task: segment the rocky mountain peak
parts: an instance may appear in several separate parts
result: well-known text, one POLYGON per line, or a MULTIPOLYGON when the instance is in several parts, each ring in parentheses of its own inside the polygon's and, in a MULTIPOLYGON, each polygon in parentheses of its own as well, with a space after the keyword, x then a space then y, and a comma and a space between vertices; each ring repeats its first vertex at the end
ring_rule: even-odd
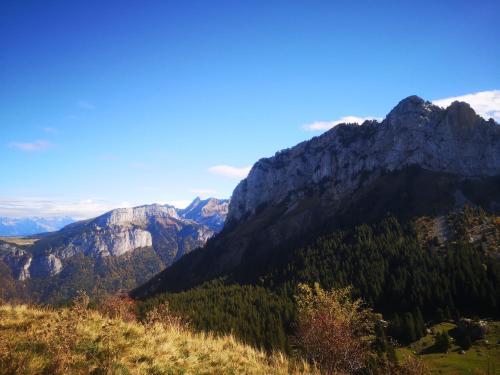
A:
POLYGON ((180 219, 180 218, 174 206, 155 204, 146 205, 130 208, 119 208, 111 211, 95 219, 96 224, 101 226, 112 225, 124 225, 128 223, 146 223, 151 217, 180 219))
POLYGON ((468 103, 455 101, 446 109, 446 122, 451 126, 463 131, 471 130, 480 124, 482 121, 481 117, 479 117, 468 103))
POLYGON ((439 107, 434 105, 430 102, 424 100, 418 96, 414 95, 406 98, 399 102, 390 112, 387 116, 385 120, 389 126, 415 127, 422 126, 430 120, 440 114, 443 110, 439 107))
POLYGON ((225 199, 210 198, 203 200, 197 196, 188 207, 179 211, 180 215, 185 218, 191 220, 204 224, 216 232, 221 230, 227 217, 229 204, 229 200, 225 199))
POLYGON ((260 160, 255 164, 247 177, 234 190, 229 209, 228 221, 237 221, 253 215, 262 207, 287 201, 293 202, 321 186, 321 192, 331 200, 340 201, 375 179, 382 173, 399 170, 409 166, 418 166, 429 171, 449 173, 465 177, 500 176, 500 127, 479 117, 467 103, 454 103, 445 110, 417 96, 411 96, 398 103, 380 124, 366 123, 362 125, 339 125, 319 136, 278 153, 272 157, 260 160))

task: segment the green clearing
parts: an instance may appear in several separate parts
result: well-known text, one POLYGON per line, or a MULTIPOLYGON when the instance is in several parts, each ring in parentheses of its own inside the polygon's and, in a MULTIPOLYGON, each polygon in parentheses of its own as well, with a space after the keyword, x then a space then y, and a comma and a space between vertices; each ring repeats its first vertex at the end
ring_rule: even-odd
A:
POLYGON ((422 354, 434 344, 434 337, 435 333, 443 331, 449 331, 457 326, 452 323, 441 323, 436 325, 431 328, 431 333, 406 347, 398 348, 397 353, 398 359, 402 360, 409 355, 415 355, 426 362, 431 368, 433 374, 458 374, 462 375, 477 374, 500 375, 500 322, 489 322, 489 330, 484 340, 479 340, 473 343, 472 347, 463 354, 460 354, 462 349, 452 340, 452 345, 449 353, 440 353, 422 354))

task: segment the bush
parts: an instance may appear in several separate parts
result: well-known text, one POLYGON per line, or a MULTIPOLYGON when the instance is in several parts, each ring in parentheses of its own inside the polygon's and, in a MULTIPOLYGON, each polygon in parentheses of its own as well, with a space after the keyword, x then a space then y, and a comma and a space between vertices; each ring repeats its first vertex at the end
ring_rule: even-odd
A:
POLYGON ((135 301, 129 297, 125 295, 114 295, 105 297, 98 306, 98 310, 104 315, 106 315, 110 318, 114 319, 117 318, 129 322, 136 321, 136 308, 135 301))
POLYGON ((317 364, 325 373, 344 373, 351 374, 365 368, 369 354, 376 317, 371 310, 363 307, 361 300, 351 300, 351 290, 347 288, 324 291, 316 283, 313 288, 303 284, 299 284, 296 298, 298 307, 298 324, 296 338, 297 343, 309 360, 317 364))

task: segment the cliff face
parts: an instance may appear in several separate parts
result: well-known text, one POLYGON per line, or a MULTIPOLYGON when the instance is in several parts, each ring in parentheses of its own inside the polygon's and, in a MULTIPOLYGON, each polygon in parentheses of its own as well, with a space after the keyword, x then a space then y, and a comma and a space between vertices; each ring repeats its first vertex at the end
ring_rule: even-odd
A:
POLYGON ((500 174, 500 127, 491 120, 487 121, 478 116, 468 104, 456 102, 445 110, 415 96, 402 100, 382 122, 368 121, 360 126, 345 124, 337 126, 320 136, 278 153, 274 157, 262 159, 255 164, 248 176, 234 190, 229 208, 228 222, 237 221, 256 213, 259 207, 281 203, 287 200, 294 202, 302 197, 307 189, 318 186, 325 181, 331 181, 326 187, 325 195, 331 200, 342 200, 361 187, 368 184, 379 176, 381 171, 396 171, 412 165, 431 171, 451 173, 466 177, 490 176, 500 174))

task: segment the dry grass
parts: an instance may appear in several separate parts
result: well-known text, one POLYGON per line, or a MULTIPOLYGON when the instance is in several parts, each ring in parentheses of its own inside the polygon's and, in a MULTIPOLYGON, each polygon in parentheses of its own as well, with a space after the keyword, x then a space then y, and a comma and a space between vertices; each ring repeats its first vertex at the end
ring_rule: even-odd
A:
POLYGON ((39 240, 38 238, 24 237, 0 237, 0 241, 1 241, 15 245, 23 246, 26 245, 31 245, 38 241, 39 240))
POLYGON ((0 305, 0 374, 203 374, 314 374, 313 369, 303 362, 297 363, 278 353, 271 356, 239 342, 232 336, 215 337, 209 334, 192 332, 181 324, 168 324, 152 321, 145 325, 116 318, 109 318, 100 313, 85 308, 86 301, 81 301, 70 309, 53 309, 36 307, 5 305, 0 305))

